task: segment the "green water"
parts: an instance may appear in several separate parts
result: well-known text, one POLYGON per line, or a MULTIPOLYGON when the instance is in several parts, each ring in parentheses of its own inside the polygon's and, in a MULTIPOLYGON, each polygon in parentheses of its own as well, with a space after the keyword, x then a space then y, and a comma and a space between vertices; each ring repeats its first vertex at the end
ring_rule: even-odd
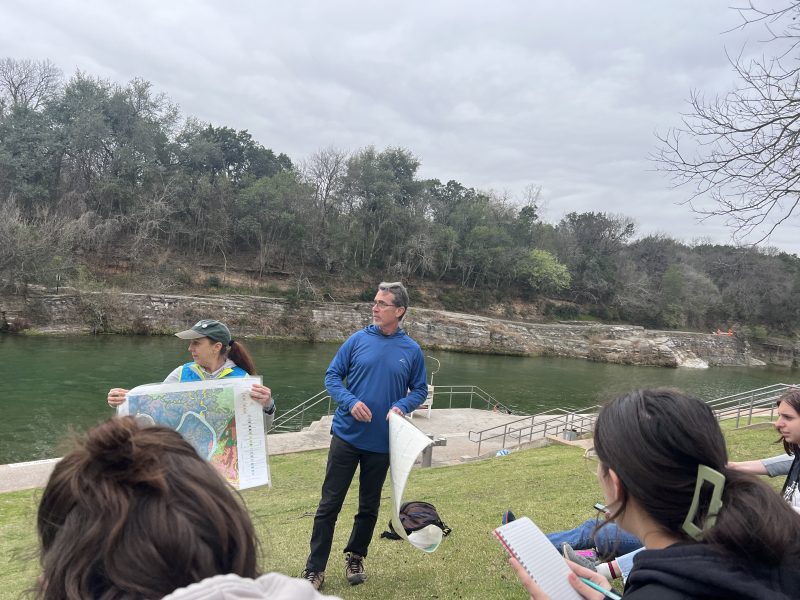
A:
MULTIPOLYGON (((114 414, 105 401, 107 389, 160 381, 176 366, 190 359, 183 341, 170 337, 20 337, 0 335, 0 409, 0 464, 60 456, 59 445, 70 428, 82 430, 114 414)), ((702 370, 622 366, 567 359, 492 356, 428 351, 441 362, 441 369, 433 381, 437 385, 478 385, 502 402, 531 413, 562 406, 582 407, 592 405, 614 394, 637 386, 675 386, 709 399, 775 383, 791 383, 797 378, 793 371, 774 368, 714 368, 702 370)), ((266 384, 272 388, 279 410, 295 406, 321 390, 325 370, 338 345, 263 341, 247 342, 266 384)))

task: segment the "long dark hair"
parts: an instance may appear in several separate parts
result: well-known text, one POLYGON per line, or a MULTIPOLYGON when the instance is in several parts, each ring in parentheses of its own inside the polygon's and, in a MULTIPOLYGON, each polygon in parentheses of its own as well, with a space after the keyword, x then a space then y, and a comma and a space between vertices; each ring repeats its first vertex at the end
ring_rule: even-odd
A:
POLYGON ((223 346, 223 353, 238 366, 244 370, 250 375, 257 375, 254 362, 246 347, 240 342, 232 340, 227 348, 223 346))
MULTIPOLYGON (((789 405, 800 415, 800 390, 793 388, 782 395, 776 402, 776 406, 779 406, 783 401, 789 405)), ((800 447, 796 444, 788 442, 782 438, 783 445, 787 454, 792 455, 796 455, 800 454, 800 447)))
MULTIPOLYGON (((758 563, 777 564, 787 555, 800 556, 800 519, 775 491, 755 476, 726 468, 728 458, 724 437, 712 411, 705 403, 676 390, 657 389, 634 391, 613 400, 602 409, 595 424, 594 445, 603 471, 614 470, 620 479, 622 490, 621 505, 608 519, 613 520, 625 511, 629 498, 634 498, 644 511, 666 531, 684 541, 693 539, 681 529, 693 499, 699 465, 705 465, 723 474, 726 478, 722 499, 723 503, 715 525, 704 532, 702 541, 725 553, 758 563)), ((702 493, 695 523, 702 528, 708 516, 711 486, 706 484, 702 493)))
POLYGON ((175 430, 159 426, 140 427, 132 417, 115 418, 91 429, 76 447, 57 464, 42 495, 37 518, 42 574, 34 594, 41 600, 98 598, 160 598, 175 590, 213 575, 232 573, 245 577, 256 577, 257 539, 245 507, 223 479, 175 430))

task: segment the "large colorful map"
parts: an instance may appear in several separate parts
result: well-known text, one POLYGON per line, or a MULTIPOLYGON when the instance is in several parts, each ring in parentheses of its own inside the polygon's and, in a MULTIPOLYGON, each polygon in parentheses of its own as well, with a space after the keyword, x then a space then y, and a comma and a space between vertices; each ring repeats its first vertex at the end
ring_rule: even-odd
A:
POLYGON ((237 489, 241 489, 270 484, 270 479, 261 405, 249 398, 251 384, 261 382, 260 376, 184 383, 141 385, 128 392, 126 402, 117 409, 120 415, 134 415, 138 420, 170 427, 177 431, 237 489))

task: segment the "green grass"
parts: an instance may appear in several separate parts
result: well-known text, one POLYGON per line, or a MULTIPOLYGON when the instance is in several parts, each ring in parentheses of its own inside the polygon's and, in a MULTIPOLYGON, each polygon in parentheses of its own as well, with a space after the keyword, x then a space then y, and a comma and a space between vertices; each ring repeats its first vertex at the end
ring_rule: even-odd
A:
MULTIPOLYGON (((504 509, 511 508, 519 515, 529 515, 545 532, 568 528, 594 515, 593 502, 603 499, 579 449, 556 445, 538 449, 515 452, 509 456, 456 466, 413 471, 404 498, 431 501, 453 531, 434 554, 425 554, 404 542, 377 538, 389 520, 390 488, 385 486, 381 513, 366 565, 370 578, 365 585, 349 587, 344 579, 342 549, 345 545, 356 508, 357 494, 349 494, 339 520, 324 591, 345 598, 526 598, 507 562, 505 553, 491 534, 504 509)), ((263 569, 297 576, 303 567, 324 470, 326 453, 322 451, 272 457, 273 488, 243 492, 261 541, 263 569)), ((38 574, 35 552, 35 513, 39 490, 0 494, 0 598, 17 598, 22 591, 30 587, 38 574)), ((781 445, 771 445, 777 435, 771 430, 733 430, 725 426, 732 460, 760 458, 782 452, 781 445)), ((771 481, 777 488, 781 481, 771 481)))

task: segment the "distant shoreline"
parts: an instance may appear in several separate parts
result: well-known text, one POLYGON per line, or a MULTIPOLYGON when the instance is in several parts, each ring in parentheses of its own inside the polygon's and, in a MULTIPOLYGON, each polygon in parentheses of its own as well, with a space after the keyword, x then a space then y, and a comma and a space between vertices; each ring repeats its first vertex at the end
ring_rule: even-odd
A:
MULTIPOLYGON (((0 296, 0 309, 11 328, 21 328, 25 335, 83 335, 87 334, 168 335, 199 319, 212 315, 231 324, 243 338, 300 340, 312 342, 339 342, 370 322, 369 306, 363 302, 291 302, 283 298, 237 295, 184 295, 66 290, 61 294, 31 293, 26 296, 0 296)), ((754 347, 746 340, 734 335, 692 332, 648 330, 640 326, 590 322, 534 323, 429 309, 411 307, 403 325, 412 337, 426 348, 461 352, 524 356, 554 356, 620 364, 699 368, 711 366, 762 366, 769 364, 796 366, 795 348, 773 344, 754 347)))

